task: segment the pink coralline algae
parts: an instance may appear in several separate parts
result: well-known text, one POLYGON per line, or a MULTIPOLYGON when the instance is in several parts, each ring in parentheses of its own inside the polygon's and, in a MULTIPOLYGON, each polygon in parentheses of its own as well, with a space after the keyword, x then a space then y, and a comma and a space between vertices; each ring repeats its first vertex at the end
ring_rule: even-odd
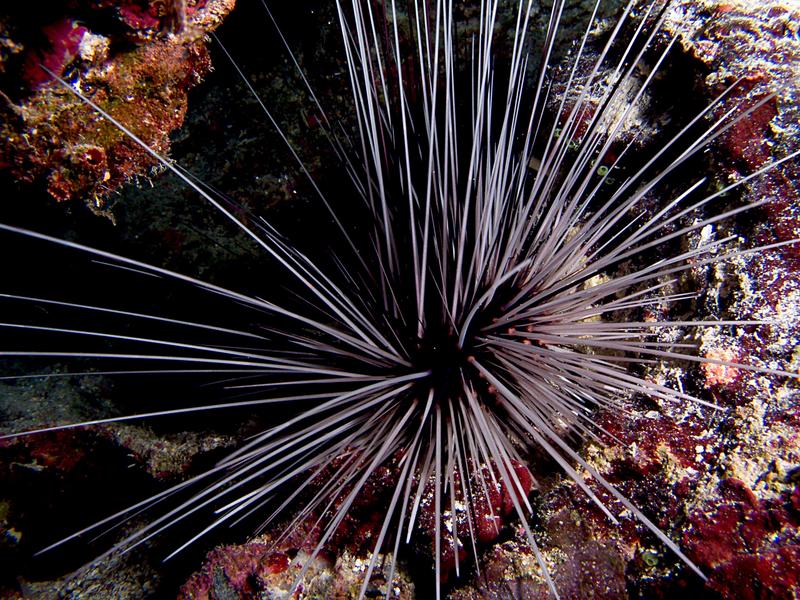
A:
POLYGON ((245 598, 254 596, 260 586, 259 581, 284 572, 289 568, 290 558, 286 553, 272 550, 269 545, 262 543, 251 543, 238 546, 226 546, 215 549, 207 555, 205 565, 182 588, 178 596, 179 600, 204 600, 219 596, 221 587, 228 590, 228 595, 235 594, 233 597, 245 598))
POLYGON ((88 31, 87 27, 81 24, 76 19, 64 18, 42 27, 42 33, 46 39, 46 43, 42 47, 31 50, 26 57, 22 70, 21 78, 31 90, 39 90, 46 84, 52 81, 52 76, 45 71, 42 67, 54 73, 61 74, 67 65, 71 63, 79 54, 79 49, 81 42, 88 31))

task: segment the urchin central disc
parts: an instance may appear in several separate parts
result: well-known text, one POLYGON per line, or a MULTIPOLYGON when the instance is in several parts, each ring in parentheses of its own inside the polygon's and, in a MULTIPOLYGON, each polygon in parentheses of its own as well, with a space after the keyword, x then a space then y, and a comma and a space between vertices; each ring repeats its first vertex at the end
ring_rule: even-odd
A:
POLYGON ((462 377, 462 372, 468 364, 467 359, 468 354, 465 349, 459 346, 458 337, 453 331, 443 330, 426 331, 422 338, 418 341, 417 350, 414 356, 414 367, 428 371, 432 374, 426 379, 426 383, 445 395, 450 388, 460 388, 462 377))

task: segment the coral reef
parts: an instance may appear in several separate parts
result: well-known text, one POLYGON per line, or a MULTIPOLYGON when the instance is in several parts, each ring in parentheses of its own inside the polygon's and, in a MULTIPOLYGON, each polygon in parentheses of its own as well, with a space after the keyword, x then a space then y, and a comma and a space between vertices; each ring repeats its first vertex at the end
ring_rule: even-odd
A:
MULTIPOLYGON (((530 488, 541 525, 537 534, 564 598, 674 597, 686 593, 727 598, 790 598, 796 595, 800 555, 798 469, 800 462, 800 412, 796 383, 720 365, 687 366, 647 368, 651 379, 706 396, 721 408, 714 410, 634 398, 630 415, 601 414, 597 417, 610 436, 583 448, 590 462, 685 549, 710 578, 701 582, 600 490, 595 490, 621 519, 617 528, 569 481, 540 476, 530 488)), ((99 209, 110 192, 153 161, 44 75, 36 61, 83 84, 83 88, 156 149, 167 152, 170 132, 184 121, 187 91, 210 66, 201 33, 215 26, 233 2, 189 3, 184 25, 156 2, 130 1, 112 15, 125 25, 119 34, 130 46, 115 50, 115 37, 70 18, 41 25, 44 43, 31 49, 8 34, 0 38, 0 73, 23 68, 25 89, 10 96, 0 149, 0 162, 24 180, 42 184, 58 199, 81 198, 99 209)), ((666 20, 670 33, 680 33, 680 67, 690 74, 697 98, 709 99, 741 77, 745 83, 722 108, 744 99, 763 99, 777 91, 752 117, 731 128, 719 141, 710 160, 721 188, 786 153, 798 140, 800 62, 799 13, 785 1, 675 1, 666 20)), ((699 292, 690 309, 711 319, 764 318, 769 324, 716 331, 691 340, 679 326, 660 341, 694 342, 707 357, 778 369, 781 359, 793 357, 787 369, 797 372, 800 304, 798 245, 736 258, 721 266, 699 268, 676 284, 677 290, 699 292)), ((188 470, 194 457, 229 443, 230 439, 167 438, 139 428, 120 427, 19 441, 3 447, 3 464, 77 479, 78 458, 101 451, 130 453, 147 480, 176 477, 188 470)), ((248 598, 284 592, 295 578, 294 559, 308 552, 315 535, 272 543, 282 531, 277 527, 246 545, 217 547, 182 588, 182 598, 248 598)), ((520 534, 501 519, 496 529, 489 519, 478 527, 484 550, 478 578, 451 593, 453 599, 548 598, 548 591, 520 534)), ((313 566, 304 594, 351 598, 366 567, 363 559, 378 526, 369 503, 384 501, 387 486, 378 484, 346 522, 339 537, 313 566)), ((762 245, 800 237, 797 166, 789 166, 745 187, 745 197, 724 198, 732 207, 756 198, 769 200, 751 220, 704 230, 699 236, 739 235, 762 245)), ((250 179, 237 171, 260 142, 236 139, 238 156, 224 165, 224 189, 268 203, 294 198, 302 185, 281 166, 250 179)), ((202 118, 202 133, 213 151, 230 156, 229 116, 202 118)), ((267 74, 259 82, 287 113, 300 103, 290 86, 267 74)), ((7 546, 18 547, 20 527, 13 502, 0 503, 0 522, 7 546)), ((289 134, 312 147, 313 120, 294 119, 289 134)), ((161 236, 186 252, 193 238, 165 224, 161 236)), ((498 490, 491 503, 497 516, 508 514, 507 490, 498 490)), ((413 598, 413 586, 404 572, 394 597, 413 598)), ((110 11, 108 1, 84 2, 85 10, 110 11)), ((432 550, 423 546, 418 552, 430 562, 432 550)), ((441 556, 448 567, 455 566, 453 555, 441 556)), ((380 573, 374 574, 374 590, 380 590, 380 573)), ((231 99, 222 93, 216 100, 222 106, 231 99)), ((254 160, 268 162, 273 158, 266 152, 254 160)), ((67 421, 68 415, 49 416, 50 420, 67 421)))
POLYGON ((67 3, 62 14, 27 15, 2 18, 9 28, 1 33, 4 47, 14 49, 14 56, 3 60, 4 119, 0 124, 0 162, 16 180, 45 187, 56 200, 80 199, 98 210, 104 209, 106 196, 130 178, 155 166, 155 160, 78 98, 54 82, 51 73, 75 83, 88 98, 104 106, 120 122, 156 150, 166 155, 170 147, 170 133, 182 125, 187 109, 187 92, 200 82, 211 66, 205 35, 217 27, 234 6, 234 0, 196 0, 185 3, 177 26, 170 2, 132 0, 124 3, 98 2, 67 3))

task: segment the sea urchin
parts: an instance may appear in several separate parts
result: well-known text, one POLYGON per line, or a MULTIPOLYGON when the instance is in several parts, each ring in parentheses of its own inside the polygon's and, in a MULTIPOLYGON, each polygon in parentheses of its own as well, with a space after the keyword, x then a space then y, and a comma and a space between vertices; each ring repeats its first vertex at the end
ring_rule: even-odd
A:
MULTIPOLYGON (((440 597, 446 554, 457 568, 467 546, 478 555, 478 524, 491 510, 490 494, 504 491, 554 597, 558 595, 532 526, 530 449, 551 459, 613 521, 609 500, 622 505, 702 578, 702 574, 666 534, 601 475, 576 449, 580 440, 605 435, 594 418, 598 410, 624 412, 632 395, 712 407, 712 401, 646 378, 641 364, 687 360, 791 377, 792 373, 692 353, 683 345, 659 339, 665 329, 766 325, 764 320, 706 321, 640 317, 646 308, 666 309, 693 296, 673 289, 683 272, 769 248, 739 248, 733 236, 679 246, 696 232, 758 206, 759 202, 715 212, 714 205, 725 194, 796 156, 788 155, 721 189, 709 191, 705 177, 677 185, 671 177, 769 99, 731 104, 737 81, 685 125, 671 128, 646 157, 629 121, 656 80, 677 37, 665 38, 662 27, 668 7, 662 2, 630 1, 611 25, 597 15, 602 2, 594 3, 587 28, 566 53, 555 51, 565 0, 553 1, 541 49, 531 49, 530 29, 540 10, 534 2, 521 0, 510 14, 510 33, 499 27, 498 14, 510 8, 498 0, 477 2, 471 19, 462 3, 444 0, 404 3, 336 0, 353 114, 337 121, 309 87, 315 113, 344 175, 334 185, 307 168, 263 101, 264 114, 278 131, 328 216, 330 231, 312 253, 286 239, 264 218, 254 216, 150 148, 75 84, 58 80, 143 147, 250 238, 287 273, 286 288, 263 297, 239 292, 101 250, 4 225, 1 230, 84 252, 101 261, 183 285, 241 315, 236 326, 221 325, 215 316, 184 319, 57 299, 15 295, 5 298, 101 315, 110 328, 8 322, 1 326, 111 345, 71 350, 4 351, 4 355, 66 357, 147 363, 149 373, 234 377, 230 388, 249 397, 39 430, 239 407, 266 412, 271 425, 208 470, 95 523, 53 546, 124 521, 128 516, 148 510, 152 520, 115 544, 114 550, 129 550, 185 520, 209 519, 173 555, 222 525, 254 517, 262 530, 278 519, 288 519, 287 534, 309 521, 321 529, 311 557, 325 549, 363 489, 383 469, 393 481, 358 597, 363 597, 378 561, 388 555, 387 598, 401 544, 422 535, 431 539, 436 598, 440 597), (419 531, 423 506, 432 510, 433 527, 419 531), (116 323, 141 323, 141 333, 111 328, 116 323)), ((303 580, 306 566, 297 569, 295 586, 303 580)))

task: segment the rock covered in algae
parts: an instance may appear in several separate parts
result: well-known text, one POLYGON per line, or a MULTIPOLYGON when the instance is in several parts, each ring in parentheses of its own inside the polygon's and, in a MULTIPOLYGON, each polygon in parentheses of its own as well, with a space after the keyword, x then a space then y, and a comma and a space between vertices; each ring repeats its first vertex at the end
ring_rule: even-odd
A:
POLYGON ((156 151, 167 155, 170 147, 169 135, 184 122, 188 93, 211 69, 206 34, 215 29, 234 6, 235 0, 190 0, 186 1, 140 0, 109 2, 102 0, 73 1, 54 9, 32 12, 11 6, 0 9, 0 69, 3 93, 3 119, 0 123, 0 163, 16 180, 43 187, 58 201, 80 199, 97 209, 103 209, 105 198, 127 180, 155 166, 157 161, 63 86, 53 81, 53 75, 65 78, 156 151))
MULTIPOLYGON (((139 424, 111 424, 24 436, 0 441, 0 563, 0 597, 71 598, 144 598, 159 593, 162 573, 152 548, 142 548, 127 555, 114 554, 95 561, 98 551, 82 543, 75 547, 63 547, 32 561, 30 555, 117 509, 128 507, 132 498, 156 492, 165 484, 177 482, 208 465, 235 441, 229 436, 198 432, 157 433, 139 424), (74 570, 74 575, 61 577, 65 572, 74 570)), ((112 405, 102 399, 109 395, 108 382, 90 377, 63 379, 57 372, 52 380, 23 380, 14 384, 0 383, 0 412, 4 419, 0 433, 5 434, 114 415, 112 405)), ((131 522, 115 534, 134 531, 142 522, 131 522)))
MULTIPOLYGON (((221 546, 209 553, 201 569, 184 584, 178 596, 179 600, 211 600, 217 598, 243 599, 248 598, 279 598, 298 597, 342 599, 357 598, 370 562, 344 549, 336 555, 325 553, 309 561, 315 538, 312 531, 301 537, 290 537, 276 543, 270 536, 262 536, 246 544, 233 546, 221 546), (290 593, 297 577, 306 565, 307 569, 302 582, 294 594, 290 593)), ((416 597, 413 583, 403 569, 395 570, 391 590, 387 590, 391 557, 379 557, 366 589, 366 597, 388 597, 394 600, 412 600, 416 597)))

